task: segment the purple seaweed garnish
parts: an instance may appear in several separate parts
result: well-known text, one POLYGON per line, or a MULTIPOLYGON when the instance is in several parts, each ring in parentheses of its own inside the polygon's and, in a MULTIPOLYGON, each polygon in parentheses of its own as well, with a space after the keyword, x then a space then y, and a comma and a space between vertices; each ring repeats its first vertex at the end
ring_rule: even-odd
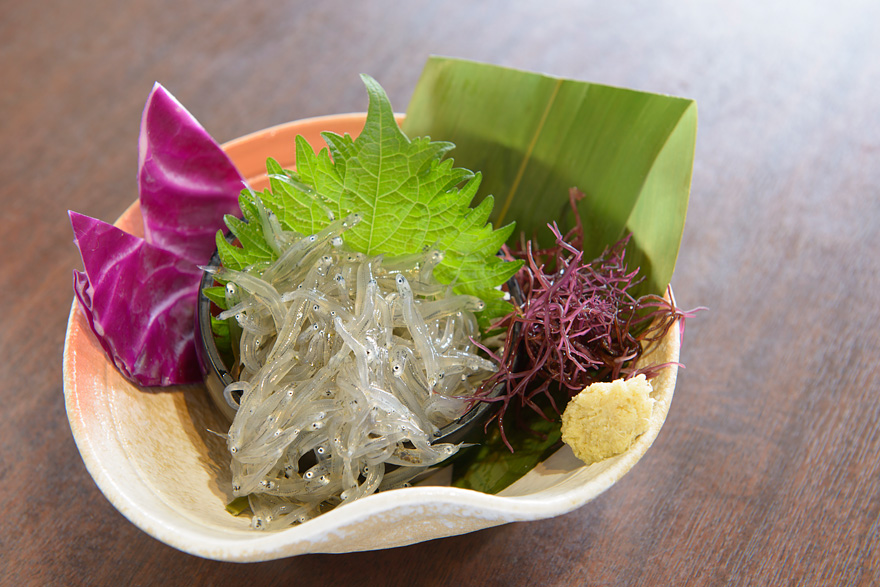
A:
POLYGON ((525 303, 492 326, 507 329, 507 337, 501 357, 484 348, 499 364, 499 370, 483 383, 478 394, 485 401, 502 403, 497 416, 503 442, 513 451, 504 432, 504 416, 512 401, 519 407, 529 407, 548 419, 535 400, 543 395, 556 412, 560 412, 552 392, 557 389, 570 398, 592 383, 630 377, 643 372, 650 378, 666 365, 637 368, 634 361, 643 353, 644 344, 660 340, 674 323, 692 315, 679 309, 671 301, 656 295, 634 296, 631 291, 639 281, 638 269, 628 270, 625 255, 630 235, 625 236, 593 261, 583 260, 583 229, 576 203, 584 195, 574 188, 569 194, 576 225, 564 236, 554 222, 548 225, 555 237, 555 246, 537 251, 531 241, 515 252, 505 249, 510 258, 522 258, 527 262, 515 277, 525 296, 525 303), (501 383, 504 390, 495 396, 491 393, 501 383), (516 361, 519 354, 526 356, 522 365, 516 361))

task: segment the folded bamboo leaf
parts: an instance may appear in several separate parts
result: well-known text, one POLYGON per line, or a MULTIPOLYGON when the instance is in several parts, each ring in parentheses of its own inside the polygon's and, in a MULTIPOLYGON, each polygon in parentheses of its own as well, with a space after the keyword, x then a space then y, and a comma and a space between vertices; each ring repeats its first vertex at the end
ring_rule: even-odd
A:
POLYGON ((403 128, 409 136, 425 136, 455 143, 455 164, 484 173, 477 201, 491 193, 496 201, 492 221, 496 226, 514 221, 527 236, 537 236, 542 243, 549 244, 553 237, 544 225, 555 220, 567 228, 571 214, 567 212, 569 187, 577 187, 588 196, 578 204, 585 228, 584 250, 590 259, 628 232, 633 232, 627 257, 641 268, 646 280, 640 293, 663 293, 673 272, 685 219, 694 156, 697 112, 692 100, 594 84, 457 59, 432 57, 427 63, 410 102, 403 128))

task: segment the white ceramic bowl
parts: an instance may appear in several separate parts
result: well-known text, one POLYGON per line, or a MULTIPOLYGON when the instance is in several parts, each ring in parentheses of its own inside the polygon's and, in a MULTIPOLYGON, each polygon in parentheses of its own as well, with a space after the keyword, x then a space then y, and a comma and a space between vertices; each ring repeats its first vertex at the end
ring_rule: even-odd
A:
MULTIPOLYGON (((246 516, 233 517, 224 509, 232 494, 225 441, 209 431, 225 431, 224 419, 201 386, 150 389, 134 386, 119 374, 104 353, 74 300, 70 315, 63 356, 65 401, 71 430, 86 467, 105 496, 130 521, 155 538, 182 551, 210 559, 241 562, 270 560, 311 552, 339 553, 394 547, 464 533, 516 521, 536 520, 556 516, 580 507, 614 484, 641 458, 653 442, 664 423, 674 392, 677 367, 666 367, 653 381, 655 403, 650 428, 623 454, 588 467, 577 460, 566 446, 497 496, 446 486, 420 486, 381 493, 347 504, 296 527, 272 532, 253 531, 246 516)), ((293 137, 301 133, 316 149, 324 145, 319 133, 324 130, 357 135, 363 126, 363 113, 309 119, 275 127, 227 143, 224 148, 255 190, 266 186, 264 161, 270 154, 286 167, 293 167, 293 137)), ((642 360, 647 364, 677 363, 679 352, 679 329, 677 323, 642 360)), ((115 224, 138 237, 143 233, 139 207, 135 202, 115 224)))

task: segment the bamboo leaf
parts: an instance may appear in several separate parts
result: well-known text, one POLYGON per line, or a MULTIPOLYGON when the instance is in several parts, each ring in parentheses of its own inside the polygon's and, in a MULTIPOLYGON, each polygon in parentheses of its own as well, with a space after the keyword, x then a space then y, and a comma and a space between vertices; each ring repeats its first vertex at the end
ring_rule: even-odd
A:
POLYGON ((685 220, 694 154, 697 116, 695 103, 691 100, 566 79, 463 60, 435 57, 428 61, 413 94, 402 129, 409 135, 454 142, 456 165, 483 172, 483 180, 475 202, 493 194, 496 203, 492 221, 497 226, 514 221, 527 236, 537 236, 545 245, 552 237, 545 224, 556 219, 563 228, 569 226, 568 189, 576 186, 588 196, 578 204, 585 228, 584 252, 593 258, 626 233, 633 232, 628 258, 641 267, 645 280, 642 293, 663 293, 672 276, 685 220))

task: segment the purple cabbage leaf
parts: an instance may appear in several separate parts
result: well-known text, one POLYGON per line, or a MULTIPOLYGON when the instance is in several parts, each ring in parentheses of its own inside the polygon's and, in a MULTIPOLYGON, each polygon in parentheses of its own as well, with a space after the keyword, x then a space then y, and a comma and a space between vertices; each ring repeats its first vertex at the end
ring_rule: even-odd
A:
POLYGON ((130 380, 142 386, 165 386, 201 382, 202 376, 195 350, 195 315, 201 272, 197 265, 206 265, 215 249, 215 235, 226 214, 239 214, 238 197, 245 182, 226 154, 200 124, 165 88, 156 82, 148 98, 142 116, 138 146, 138 188, 145 237, 141 239, 104 222, 70 211, 69 216, 85 270, 74 272, 74 292, 93 332, 115 366, 130 380))
POLYGON ((143 386, 161 386, 200 382, 202 378, 196 357, 194 324, 196 304, 201 272, 195 265, 168 251, 156 247, 107 223, 73 212, 68 213, 85 271, 74 271, 74 290, 91 328, 116 367, 129 379, 143 386))
POLYGON ((142 117, 139 137, 138 188, 146 241, 195 264, 206 265, 215 249, 215 234, 222 225, 225 214, 239 214, 238 197, 244 186, 244 180, 227 155, 194 117, 160 84, 156 82, 147 100, 142 117))

